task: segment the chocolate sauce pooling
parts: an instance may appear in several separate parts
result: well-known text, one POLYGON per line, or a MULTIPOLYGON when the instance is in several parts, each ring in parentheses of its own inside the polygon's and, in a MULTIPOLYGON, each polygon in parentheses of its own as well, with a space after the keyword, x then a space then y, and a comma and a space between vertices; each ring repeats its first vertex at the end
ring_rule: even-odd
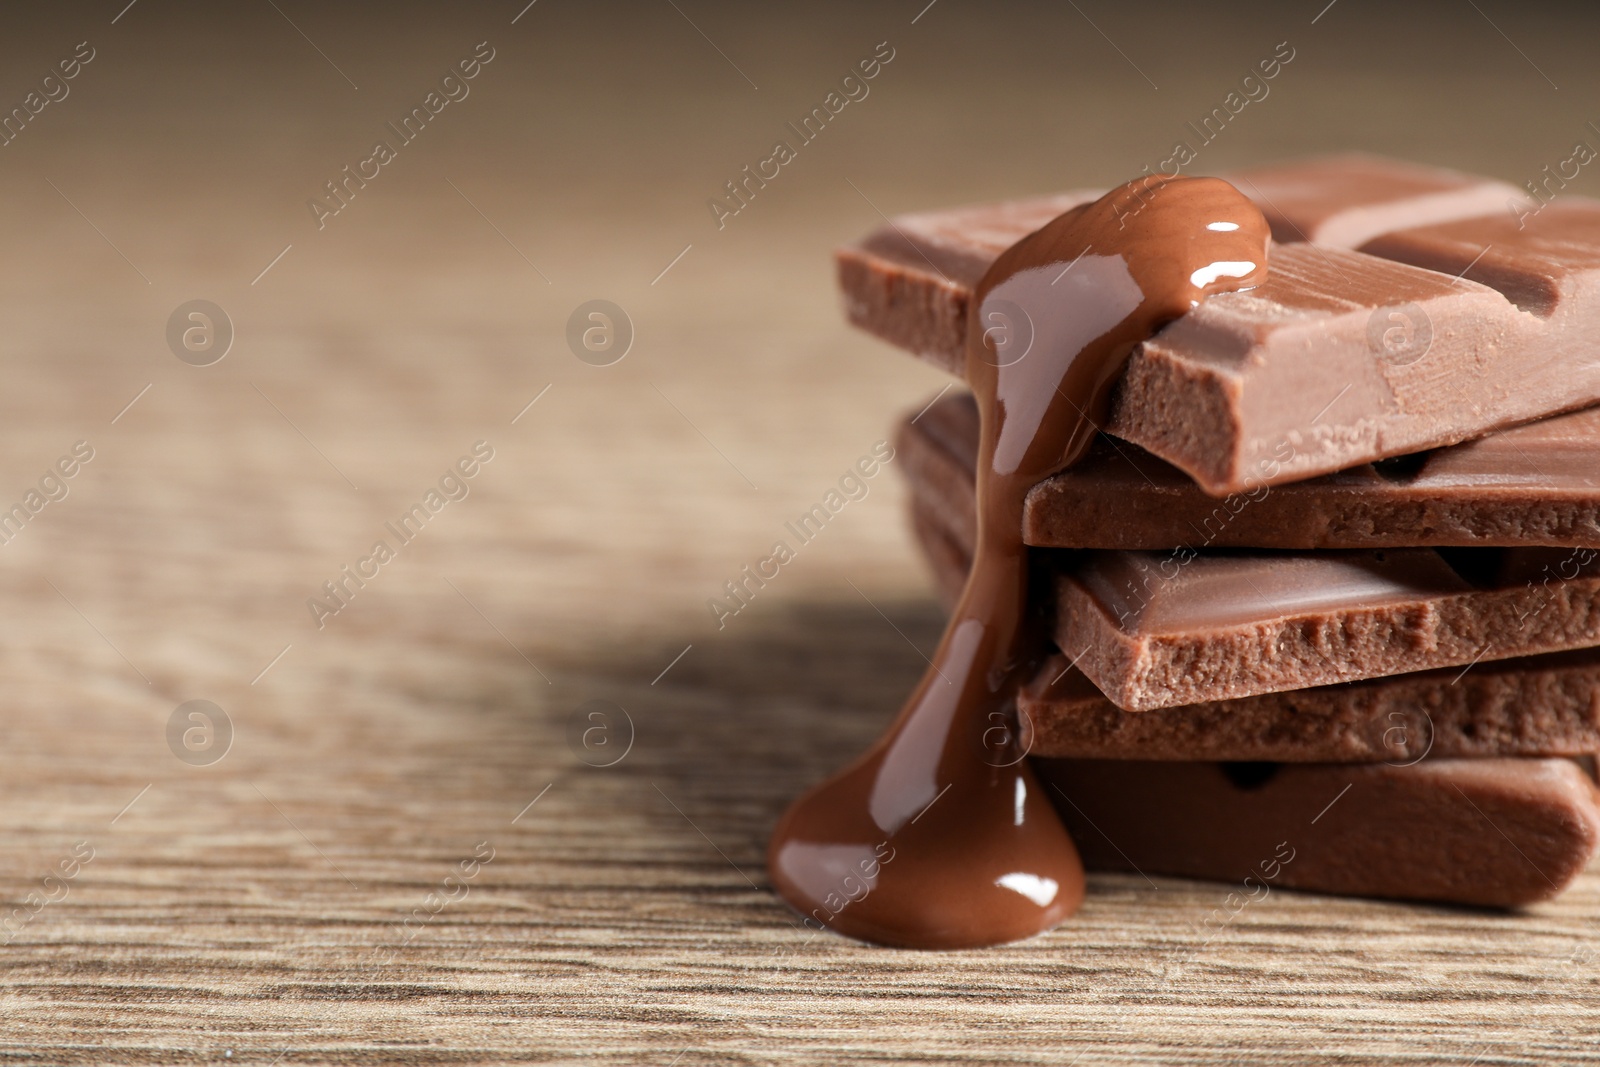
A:
POLYGON ((1050 222, 1000 255, 974 292, 967 343, 967 376, 982 413, 977 489, 979 528, 973 568, 929 669, 887 733, 854 764, 798 799, 781 818, 768 850, 769 875, 781 895, 810 921, 862 940, 909 947, 956 948, 998 944, 1044 931, 1074 913, 1084 896, 1083 870, 1075 847, 1025 759, 1016 717, 1016 694, 1048 652, 1044 627, 1029 618, 1028 552, 1021 539, 1024 499, 1030 487, 1081 459, 1108 411, 1111 390, 1133 348, 1212 293, 1252 287, 1264 277, 1270 229, 1258 209, 1222 179, 1141 178, 1050 222))

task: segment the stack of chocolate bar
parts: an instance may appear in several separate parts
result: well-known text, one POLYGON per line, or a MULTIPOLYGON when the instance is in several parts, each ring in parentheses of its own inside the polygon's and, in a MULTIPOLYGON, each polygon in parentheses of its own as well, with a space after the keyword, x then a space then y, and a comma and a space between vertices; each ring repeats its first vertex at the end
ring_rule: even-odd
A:
MULTIPOLYGON (((1600 840, 1593 754, 1600 753, 1600 407, 1600 327, 1600 203, 1570 195, 1542 204, 1508 184, 1415 165, 1352 155, 1225 175, 1267 215, 1275 236, 1265 285, 1209 299, 1138 349, 1128 364, 1104 430, 1087 460, 1031 490, 1023 527, 1049 598, 1055 648, 1018 707, 1031 750, 1088 867, 1269 883, 1337 893, 1512 907, 1554 896, 1585 867, 1600 840)), ((1041 199, 901 217, 838 255, 848 315, 855 324, 957 374, 963 370, 969 296, 997 254, 1097 191, 1041 199)), ((947 598, 960 592, 974 547, 977 406, 953 387, 900 424, 897 445, 913 489, 912 526, 947 598)))

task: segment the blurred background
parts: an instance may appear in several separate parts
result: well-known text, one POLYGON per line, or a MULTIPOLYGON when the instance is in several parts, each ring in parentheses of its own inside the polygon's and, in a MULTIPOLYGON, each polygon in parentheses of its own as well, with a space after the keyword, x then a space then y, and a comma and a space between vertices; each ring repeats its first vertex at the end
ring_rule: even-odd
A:
MULTIPOLYGON (((1453 911, 1287 896, 1194 954, 1196 928, 1223 888, 1101 875, 1080 919, 1024 946, 934 958, 797 935, 761 870, 766 833, 787 800, 862 749, 920 673, 942 618, 905 532, 894 463, 736 616, 717 621, 706 604, 946 378, 842 324, 829 254, 896 213, 1119 182, 1161 162, 1261 59, 1293 57, 1187 170, 1198 174, 1297 155, 1364 149, 1528 183, 1600 138, 1593 5, 1345 0, 1263 4, 569 2, 342 5, 118 1, 6 6, 0 26, 0 202, 7 244, 0 262, 0 508, 27 512, 0 547, 1 897, 0 1050, 16 1062, 430 1062, 460 1059, 689 1063, 883 1059, 1067 1062, 1080 1055, 1228 1063, 1246 1051, 1312 1063, 1332 1043, 1364 1053, 1516 1062, 1532 1045, 1573 1050, 1595 1035, 1600 1000, 1575 956, 1600 914, 1594 877, 1534 918, 1471 927, 1453 911), (797 157, 732 216, 709 205, 782 139, 797 157), (788 130, 870 58, 882 68, 813 142, 788 130), (627 343, 599 358, 568 339, 595 299, 627 343), (388 531, 432 490, 439 505, 409 541, 388 531), (1163 959, 1194 955, 1182 983, 1164 978, 1163 959), (406 141, 394 129, 419 106, 428 120, 406 141)), ((1600 192, 1599 166, 1584 168, 1568 193, 1600 192)))

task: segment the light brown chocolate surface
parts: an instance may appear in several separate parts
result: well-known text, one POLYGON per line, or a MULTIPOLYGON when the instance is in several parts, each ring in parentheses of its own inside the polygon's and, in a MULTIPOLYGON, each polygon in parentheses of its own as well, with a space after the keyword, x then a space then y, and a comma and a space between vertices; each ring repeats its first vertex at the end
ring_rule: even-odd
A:
MULTIPOLYGON (((1550 317, 1594 299, 1600 283, 1600 211, 1593 200, 1572 198, 1553 203, 1533 217, 1521 217, 1506 209, 1475 218, 1419 226, 1415 219, 1409 227, 1377 236, 1362 246, 1364 252, 1487 285, 1505 294, 1516 306, 1537 316, 1550 317)), ((1591 343, 1577 353, 1579 364, 1593 366, 1595 359, 1591 343)))
MULTIPOLYGON (((1516 227, 1502 201, 1498 214, 1482 215, 1491 200, 1484 183, 1445 170, 1423 183, 1418 167, 1363 158, 1316 161, 1234 174, 1232 180, 1279 216, 1278 232, 1331 233, 1339 242, 1365 238, 1364 252, 1300 241, 1275 247, 1268 282, 1249 292, 1225 295, 1182 317, 1147 344, 1131 360, 1106 429, 1179 466, 1214 496, 1301 479, 1393 456, 1446 445, 1600 400, 1600 363, 1590 355, 1590 339, 1600 321, 1600 276, 1590 238, 1600 227, 1600 204, 1570 196, 1516 227), (1359 168, 1363 176, 1337 197, 1316 193, 1329 168, 1359 168), (1383 238, 1372 230, 1397 219, 1433 224, 1383 238), (1459 211, 1475 217, 1446 223, 1439 216, 1459 211)), ((850 321, 956 371, 971 287, 1004 238, 1015 239, 1088 194, 1070 194, 1000 207, 903 217, 837 256, 850 321)))
MULTIPOLYGON (((1409 766, 1316 764, 1295 766, 1078 760, 1037 762, 1088 865, 1094 869, 1177 875, 1240 882, 1239 896, 1258 902, 1276 888, 1512 908, 1553 898, 1582 871, 1600 839, 1600 815, 1594 783, 1577 763, 1566 760, 1437 760, 1409 766)), ((1245 905, 1230 901, 1230 913, 1245 905)))
MULTIPOLYGON (((1318 549, 1406 546, 1600 546, 1600 406, 1498 432, 1475 441, 1218 500, 1204 494, 1184 473, 1137 447, 1102 434, 1083 463, 1038 485, 1030 494, 1024 520, 1025 541, 1038 547, 1163 549, 1175 546, 1318 549)), ((966 543, 971 543, 977 412, 968 395, 947 395, 901 424, 895 440, 900 461, 923 497, 934 501, 966 543)))
POLYGON ((1232 179, 1261 206, 1279 242, 1311 242, 1329 247, 1358 248, 1373 238, 1400 228, 1504 212, 1508 201, 1525 197, 1523 192, 1507 183, 1399 160, 1356 154, 1324 158, 1311 167, 1304 162, 1254 168, 1232 175, 1232 179))

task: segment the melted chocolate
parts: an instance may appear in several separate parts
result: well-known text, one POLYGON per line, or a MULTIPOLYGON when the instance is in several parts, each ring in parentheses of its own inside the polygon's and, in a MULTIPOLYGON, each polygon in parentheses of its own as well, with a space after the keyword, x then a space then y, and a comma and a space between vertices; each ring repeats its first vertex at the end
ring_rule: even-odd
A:
POLYGON ((955 948, 997 944, 1047 930, 1075 912, 1084 895, 1083 870, 1076 848, 1030 768, 1016 714, 1017 692, 1047 653, 1046 630, 1028 617, 1029 558, 1021 537, 1024 499, 1030 487, 1077 462, 1107 414, 1111 390, 1134 347, 1212 293, 1251 287, 1264 277, 1269 228, 1258 209, 1221 179, 1140 179, 1062 215, 1001 254, 974 292, 966 369, 982 414, 977 491, 979 528, 972 572, 929 669, 890 729, 860 760, 795 801, 776 828, 767 859, 774 887, 805 917, 853 938, 908 947, 955 948))

